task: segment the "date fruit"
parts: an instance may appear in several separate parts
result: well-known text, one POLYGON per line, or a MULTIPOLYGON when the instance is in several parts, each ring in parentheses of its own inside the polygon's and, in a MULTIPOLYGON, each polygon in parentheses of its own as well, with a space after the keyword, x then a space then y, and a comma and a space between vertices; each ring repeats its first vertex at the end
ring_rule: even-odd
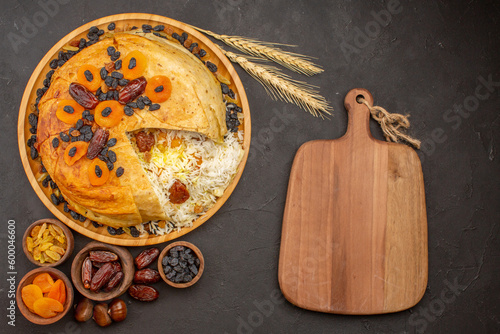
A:
POLYGON ((122 279, 123 279, 124 275, 122 271, 118 271, 120 272, 116 272, 112 278, 109 281, 105 289, 105 291, 109 292, 117 286, 118 286, 122 279))
POLYGON ((89 289, 91 284, 92 276, 92 263, 90 259, 90 257, 85 257, 87 258, 83 261, 82 268, 82 281, 85 289, 89 289))
POLYGON ((146 285, 142 285, 138 284, 140 285, 131 285, 128 290, 129 293, 131 297, 140 301, 152 301, 156 300, 159 296, 159 294, 157 290, 152 287, 146 285))
POLYGON ((98 292, 102 287, 106 286, 111 278, 115 272, 113 269, 113 265, 110 263, 106 263, 98 270, 92 278, 90 289, 90 290, 94 292, 98 292))
POLYGON ((135 259, 135 264, 137 268, 139 270, 144 268, 151 264, 152 262, 156 260, 160 252, 158 248, 150 248, 141 252, 135 259))
POLYGON ((94 109, 98 105, 99 101, 96 96, 89 91, 86 87, 78 83, 74 82, 69 85, 69 92, 72 98, 79 104, 86 109, 94 109))
MULTIPOLYGON (((96 158, 106 145, 109 137, 109 131, 105 129, 101 128, 98 128, 95 132, 89 144, 87 152, 87 158, 91 160, 95 158, 96 158)), ((97 261, 100 262, 107 262, 105 261, 97 261)))
POLYGON ((115 253, 107 251, 91 251, 89 252, 90 258, 90 260, 94 262, 108 262, 117 261, 118 257, 115 253))
POLYGON ((134 277, 134 283, 149 284, 155 283, 159 281, 161 277, 158 271, 151 269, 147 268, 135 272, 134 277))
POLYGON ((119 95, 119 100, 118 98, 119 103, 124 104, 131 102, 143 93, 144 93, 147 83, 146 79, 143 77, 139 77, 139 78, 132 80, 124 87, 120 90, 119 95))

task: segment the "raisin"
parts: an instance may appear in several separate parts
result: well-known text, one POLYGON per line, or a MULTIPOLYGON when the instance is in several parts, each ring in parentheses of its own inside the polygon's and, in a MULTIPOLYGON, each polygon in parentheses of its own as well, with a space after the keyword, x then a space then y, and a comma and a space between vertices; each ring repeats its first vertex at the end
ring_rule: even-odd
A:
POLYGON ((107 161, 106 164, 109 171, 112 171, 114 169, 114 165, 113 162, 109 161, 107 161))
POLYGON ((203 57, 207 54, 205 50, 204 49, 200 49, 199 53, 200 57, 203 57))
POLYGON ((57 59, 53 59, 50 63, 49 65, 51 69, 56 69, 58 66, 58 61, 57 59))
POLYGON ((33 113, 30 113, 28 119, 30 125, 34 127, 37 126, 38 120, 38 116, 33 113))
POLYGON ((155 92, 159 93, 163 91, 164 89, 163 85, 159 85, 161 86, 157 86, 154 90, 155 92))
POLYGON ((103 117, 107 117, 111 114, 112 110, 110 107, 107 107, 103 109, 101 113, 101 114, 103 117))
POLYGON ((131 297, 140 301, 152 301, 156 300, 159 296, 159 294, 157 290, 152 287, 145 285, 131 285, 128 290, 129 293, 131 297))
POLYGON ((156 104, 158 103, 155 104, 151 104, 149 108, 149 111, 154 111, 160 109, 160 104, 156 104))
POLYGON ((188 191, 186 186, 180 181, 179 180, 175 180, 174 184, 170 187, 169 192, 169 199, 171 203, 176 204, 181 204, 187 201, 187 200, 190 196, 189 191, 188 191))
POLYGON ((108 151, 108 155, 109 161, 113 163, 116 162, 116 153, 112 151, 108 151))
POLYGON ((121 177, 122 176, 124 172, 124 168, 123 167, 119 167, 116 171, 116 175, 117 177, 121 177))
POLYGON ((153 134, 144 132, 145 131, 140 131, 142 132, 139 132, 135 135, 136 139, 136 143, 138 148, 140 152, 146 152, 150 150, 151 148, 155 143, 155 139, 153 134))
POLYGON ((66 113, 71 114, 75 113, 74 112, 74 108, 71 106, 67 105, 63 107, 63 109, 66 113))
POLYGON ((99 102, 95 95, 90 92, 86 87, 78 83, 74 82, 69 85, 69 92, 75 101, 86 109, 94 109, 99 102))
POLYGON ((132 69, 136 67, 136 59, 133 57, 132 57, 129 62, 128 69, 132 69))
POLYGON ((229 88, 226 84, 222 83, 221 82, 221 87, 223 95, 224 94, 228 94, 229 92, 229 88))
POLYGON ((118 101, 122 104, 126 104, 133 101, 136 98, 142 94, 145 90, 147 83, 146 79, 143 77, 141 77, 130 81, 119 93, 119 97, 118 101))
POLYGON ((115 54, 116 50, 113 46, 109 46, 107 49, 107 52, 108 56, 113 56, 111 55, 115 54))
POLYGON ((134 261, 136 266, 139 270, 144 268, 146 267, 155 261, 158 256, 160 252, 158 248, 154 247, 155 248, 150 248, 143 251, 136 257, 134 261))
POLYGON ((151 105, 152 102, 151 101, 147 96, 142 96, 142 102, 146 105, 151 105))
POLYGON ((114 72, 111 73, 111 76, 114 78, 119 79, 123 79, 123 74, 119 72, 114 71, 114 72))
POLYGON ((94 77, 93 79, 93 74, 88 70, 87 69, 84 73, 84 75, 87 81, 91 82, 92 80, 93 82, 94 77))
POLYGON ((92 225, 96 228, 102 227, 103 225, 98 223, 95 221, 91 221, 92 225))
POLYGON ((111 60, 114 61, 118 60, 120 57, 121 53, 117 51, 118 52, 116 52, 111 56, 111 60))
POLYGON ((56 148, 59 146, 59 140, 56 136, 55 139, 54 137, 52 141, 52 145, 55 149, 56 148))
POLYGON ((96 165, 95 168, 95 173, 98 178, 100 178, 102 175, 102 171, 100 167, 98 166, 100 165, 96 165))
POLYGON ((139 237, 140 235, 140 233, 135 226, 130 226, 129 228, 131 236, 135 238, 139 237))
POLYGON ((109 226, 108 225, 107 230, 110 235, 115 235, 117 234, 116 229, 112 228, 114 227, 109 226))
POLYGON ((116 145, 117 141, 117 139, 116 138, 111 138, 107 143, 107 145, 108 147, 112 147, 116 145))
POLYGON ((162 31, 166 28, 165 27, 164 25, 158 25, 154 27, 153 30, 156 31, 162 31))
POLYGON ((211 62, 209 60, 208 62, 207 60, 206 65, 211 72, 216 72, 217 70, 217 66, 211 62))
POLYGON ((142 27, 143 31, 146 32, 150 32, 153 28, 152 26, 147 24, 143 24, 142 27))
POLYGON ((117 60, 114 65, 115 70, 120 70, 122 67, 122 60, 117 60))
POLYGON ((109 24, 107 28, 107 29, 111 31, 115 29, 116 26, 114 22, 113 22, 109 24))
POLYGON ((77 149, 78 148, 74 147, 70 149, 68 153, 68 154, 70 157, 74 157, 76 153, 77 149))
POLYGON ((57 206, 60 204, 59 201, 58 197, 54 194, 51 194, 51 200, 54 205, 57 206))

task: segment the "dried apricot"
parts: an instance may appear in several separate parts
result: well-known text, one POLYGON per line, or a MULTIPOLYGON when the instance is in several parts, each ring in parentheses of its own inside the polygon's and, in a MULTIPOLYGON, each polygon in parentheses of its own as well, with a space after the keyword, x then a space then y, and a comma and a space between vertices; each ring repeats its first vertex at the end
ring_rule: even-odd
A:
POLYGON ((44 318, 49 318, 53 317, 57 315, 57 313, 62 312, 64 309, 63 305, 57 300, 47 297, 43 297, 36 300, 33 305, 33 309, 35 313, 44 318))
POLYGON ((145 69, 147 64, 147 60, 144 54, 137 50, 134 50, 128 54, 123 60, 122 70, 125 78, 129 80, 135 79, 141 76, 145 69))
POLYGON ((39 286, 42 292, 42 293, 46 293, 50 291, 50 289, 54 283, 53 279, 52 278, 49 273, 41 273, 34 278, 33 283, 33 284, 39 286))
POLYGON ((146 96, 154 103, 161 103, 167 101, 171 95, 172 87, 170 79, 168 77, 161 75, 151 77, 148 81, 145 92, 146 96))
POLYGON ((77 141, 68 145, 65 150, 64 155, 64 161, 65 161, 67 165, 71 166, 76 163, 79 159, 86 155, 88 147, 88 143, 81 141, 77 141))
POLYGON ((82 114, 84 110, 84 108, 74 100, 58 100, 58 106, 56 112, 56 117, 63 122, 67 124, 74 125, 78 120, 82 118, 82 114))
POLYGON ((43 295, 42 291, 39 286, 38 286, 34 284, 30 284, 22 288, 21 293, 22 299, 25 305, 32 311, 33 311, 33 305, 35 301, 43 297, 43 295))
POLYGON ((109 170, 107 167, 106 163, 97 158, 93 160, 89 167, 88 171, 90 183, 94 186, 98 186, 102 185, 108 180, 109 176, 109 170))
POLYGON ((96 108, 94 117, 96 122, 99 126, 106 127, 111 127, 115 126, 119 124, 124 114, 124 110, 122 105, 117 101, 111 100, 107 100, 109 101, 104 101, 100 103, 96 108))
POLYGON ((49 292, 48 293, 48 297, 54 299, 58 301, 62 304, 64 304, 66 300, 66 287, 64 283, 61 279, 58 279, 52 286, 49 292))
POLYGON ((91 65, 84 65, 79 68, 77 75, 77 81, 91 91, 96 91, 101 85, 102 81, 99 70, 95 66, 91 65))

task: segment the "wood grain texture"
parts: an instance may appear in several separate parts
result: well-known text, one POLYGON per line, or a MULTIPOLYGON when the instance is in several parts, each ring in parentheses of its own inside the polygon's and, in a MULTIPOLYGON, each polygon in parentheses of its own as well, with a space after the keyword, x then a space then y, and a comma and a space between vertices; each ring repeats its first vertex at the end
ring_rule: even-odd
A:
POLYGON ((37 195, 44 204, 57 218, 76 231, 95 240, 116 245, 131 246, 143 246, 161 243, 175 239, 190 232, 200 226, 218 211, 234 190, 243 172, 249 152, 251 136, 251 124, 249 104, 241 81, 236 71, 229 60, 225 57, 216 45, 211 42, 208 38, 188 25, 172 19, 157 15, 138 13, 129 13, 109 16, 88 23, 74 30, 63 38, 47 52, 33 72, 25 89, 19 110, 18 127, 18 143, 21 159, 27 176, 37 195), (86 227, 80 222, 73 220, 70 215, 63 211, 62 204, 57 207, 50 200, 50 190, 41 186, 37 179, 41 175, 40 164, 30 159, 26 142, 31 136, 29 129, 28 116, 31 112, 30 108, 35 102, 37 89, 43 87, 43 82, 45 75, 50 69, 49 64, 52 59, 56 58, 61 48, 71 41, 87 38, 86 34, 91 26, 96 26, 105 31, 110 22, 115 22, 117 28, 136 26, 140 28, 144 24, 156 25, 162 24, 180 34, 187 32, 191 40, 198 43, 200 48, 205 49, 209 55, 203 59, 208 60, 218 66, 218 73, 231 81, 230 88, 235 92, 243 111, 244 119, 240 127, 244 132, 243 146, 244 154, 235 176, 222 196, 217 201, 213 207, 195 221, 192 227, 182 229, 163 236, 152 235, 136 238, 126 234, 112 236, 106 232, 106 227, 95 228, 91 225, 86 227))
POLYGON ((373 98, 367 90, 353 89, 345 97, 345 106, 349 114, 348 130, 342 138, 335 140, 321 140, 304 143, 298 151, 292 166, 284 214, 278 276, 281 289, 287 300, 299 307, 316 311, 343 314, 374 314, 396 312, 412 307, 422 298, 426 288, 428 272, 427 241, 427 224, 423 178, 419 158, 414 150, 404 145, 374 140, 369 129, 370 114, 367 107, 356 102, 356 96, 361 95, 373 106, 373 98))

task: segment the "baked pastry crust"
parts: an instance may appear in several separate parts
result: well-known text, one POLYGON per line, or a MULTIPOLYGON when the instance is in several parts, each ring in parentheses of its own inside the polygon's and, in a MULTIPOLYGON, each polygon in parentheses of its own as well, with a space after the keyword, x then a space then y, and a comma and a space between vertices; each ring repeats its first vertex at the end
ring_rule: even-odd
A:
POLYGON ((171 129, 199 132, 217 142, 222 142, 227 130, 225 122, 225 107, 219 82, 209 70, 193 55, 180 44, 152 36, 145 37, 138 33, 115 33, 112 38, 108 38, 80 51, 53 74, 50 87, 39 103, 39 120, 37 136, 38 151, 48 172, 57 185, 72 209, 90 219, 109 226, 118 227, 132 226, 146 221, 167 219, 158 197, 166 195, 156 193, 147 176, 126 133, 145 128, 171 129), (70 167, 64 161, 64 151, 68 143, 62 142, 56 149, 52 145, 52 140, 62 132, 67 132, 72 126, 61 121, 56 116, 58 101, 64 99, 72 99, 68 91, 70 83, 76 81, 78 68, 86 63, 100 68, 111 61, 107 53, 108 46, 113 46, 123 57, 133 50, 138 50, 146 56, 147 64, 143 76, 147 79, 157 75, 165 75, 171 80, 172 90, 170 99, 160 104, 160 109, 154 111, 136 110, 133 116, 125 116, 117 126, 109 128, 110 138, 117 138, 117 144, 112 148, 117 157, 114 168, 123 167, 125 172, 119 179, 113 171, 105 184, 101 186, 91 186, 87 171, 91 161, 84 156, 70 167))

